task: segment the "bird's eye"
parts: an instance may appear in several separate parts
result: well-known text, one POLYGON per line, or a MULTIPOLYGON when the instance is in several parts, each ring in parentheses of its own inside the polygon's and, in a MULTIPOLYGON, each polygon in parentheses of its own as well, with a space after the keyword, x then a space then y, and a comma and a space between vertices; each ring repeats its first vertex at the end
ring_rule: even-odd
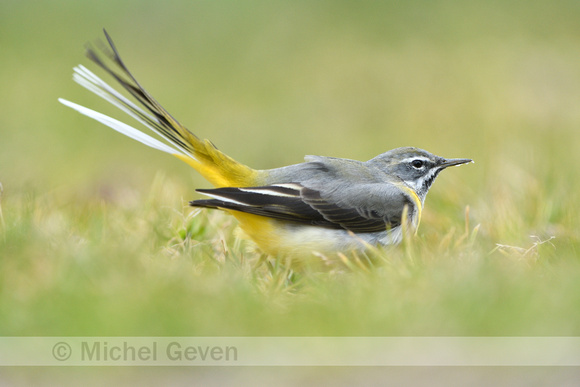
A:
POLYGON ((411 163, 412 166, 417 169, 421 169, 424 165, 424 162, 422 160, 416 159, 417 160, 413 160, 411 163))

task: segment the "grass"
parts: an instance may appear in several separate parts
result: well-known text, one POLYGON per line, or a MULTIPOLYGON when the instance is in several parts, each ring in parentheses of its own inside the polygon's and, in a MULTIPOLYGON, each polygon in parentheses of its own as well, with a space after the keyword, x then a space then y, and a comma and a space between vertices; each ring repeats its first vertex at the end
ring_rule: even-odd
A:
POLYGON ((1 323, 5 335, 136 335, 203 335, 502 335, 578 335, 578 278, 580 266, 572 251, 561 240, 530 238, 521 246, 498 245, 485 234, 481 224, 474 225, 458 217, 458 226, 445 231, 438 229, 437 214, 423 223, 420 234, 403 245, 319 265, 292 268, 274 257, 265 257, 252 250, 247 242, 236 237, 234 220, 219 212, 191 210, 173 194, 185 189, 175 182, 159 174, 148 193, 108 193, 108 199, 102 196, 66 200, 56 195, 24 196, 20 201, 4 201, 2 256, 3 287, 1 304, 14 306, 1 323))
POLYGON ((574 3, 540 2, 522 9, 511 2, 457 4, 447 1, 390 5, 369 1, 363 8, 346 2, 250 2, 245 6, 224 1, 190 7, 189 2, 148 3, 136 12, 130 1, 91 7, 61 1, 34 9, 7 2, 1 14, 23 22, 0 23, 7 58, 1 73, 3 114, 0 153, 0 177, 4 190, 0 204, 0 325, 1 335, 128 335, 132 336, 323 335, 580 335, 580 263, 578 154, 580 90, 578 8, 574 3), (205 184, 176 160, 143 148, 57 105, 56 97, 64 97, 111 114, 111 109, 70 82, 71 67, 82 60, 82 43, 97 36, 105 25, 138 78, 176 117, 234 157, 254 167, 265 168, 300 162, 304 153, 367 159, 396 146, 415 145, 448 157, 472 157, 477 163, 443 172, 429 194, 418 235, 402 245, 338 261, 293 268, 277 258, 262 256, 237 234, 234 220, 220 213, 194 210, 187 206, 195 188, 205 184), (63 22, 70 12, 79 16, 73 24, 63 22), (21 27, 39 25, 43 33, 21 27))

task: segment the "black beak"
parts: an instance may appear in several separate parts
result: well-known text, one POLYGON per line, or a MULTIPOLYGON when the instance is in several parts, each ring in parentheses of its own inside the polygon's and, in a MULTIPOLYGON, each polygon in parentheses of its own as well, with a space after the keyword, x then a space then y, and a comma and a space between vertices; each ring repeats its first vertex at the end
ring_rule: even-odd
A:
POLYGON ((460 164, 470 163, 474 161, 471 159, 455 158, 457 159, 444 159, 439 166, 442 169, 453 166, 462 165, 460 164))

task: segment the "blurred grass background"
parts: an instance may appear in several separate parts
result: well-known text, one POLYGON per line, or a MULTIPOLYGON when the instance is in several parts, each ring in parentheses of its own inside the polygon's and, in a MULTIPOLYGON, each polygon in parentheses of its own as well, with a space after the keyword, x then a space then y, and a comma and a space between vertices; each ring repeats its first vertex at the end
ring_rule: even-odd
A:
POLYGON ((0 236, 0 335, 190 336, 267 335, 580 335, 579 180, 580 151, 580 4, 576 1, 404 1, 109 1, 4 1, 0 2, 0 106, 0 180, 2 184, 0 236), (103 26, 111 34, 126 63, 143 85, 182 123, 235 158, 257 169, 301 162, 306 153, 365 160, 397 146, 417 146, 446 157, 472 157, 477 163, 443 172, 429 194, 418 236, 410 246, 387 249, 370 269, 346 265, 292 274, 277 260, 262 260, 235 237, 233 220, 218 213, 194 212, 186 206, 195 188, 209 186, 185 164, 124 137, 58 104, 59 96, 123 119, 114 109, 71 81, 72 66, 88 62, 83 55, 83 44, 101 39, 103 26))

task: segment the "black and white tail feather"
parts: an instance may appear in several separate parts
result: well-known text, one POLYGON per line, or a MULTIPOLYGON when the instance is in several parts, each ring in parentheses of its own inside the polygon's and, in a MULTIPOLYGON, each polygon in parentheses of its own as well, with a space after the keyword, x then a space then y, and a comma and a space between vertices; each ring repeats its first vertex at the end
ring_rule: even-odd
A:
POLYGON ((135 119, 165 141, 165 143, 143 132, 115 119, 59 97, 61 103, 76 110, 82 114, 94 119, 129 137, 155 149, 171 154, 178 154, 197 159, 195 143, 201 141, 197 137, 178 122, 140 85, 125 65, 108 33, 104 31, 109 46, 100 43, 100 50, 119 71, 115 71, 108 65, 92 46, 88 46, 86 52, 87 57, 110 75, 132 96, 141 104, 143 109, 113 88, 83 65, 79 65, 74 68, 73 78, 75 82, 109 102, 135 119))

